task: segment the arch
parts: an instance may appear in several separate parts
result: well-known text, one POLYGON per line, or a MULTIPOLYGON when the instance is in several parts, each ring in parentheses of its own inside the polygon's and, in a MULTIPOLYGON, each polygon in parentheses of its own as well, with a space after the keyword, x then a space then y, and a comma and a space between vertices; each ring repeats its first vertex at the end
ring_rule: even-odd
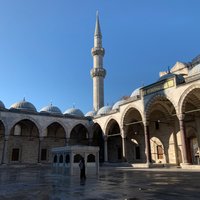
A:
POLYGON ((95 146, 99 146, 99 160, 100 162, 104 162, 104 135, 102 130, 99 124, 98 123, 94 123, 96 124, 93 124, 93 136, 92 145, 95 146))
POLYGON ((106 121, 102 130, 104 131, 104 134, 106 134, 106 131, 109 123, 113 120, 117 122, 119 124, 118 120, 113 116, 110 116, 106 121))
POLYGON ((43 130, 48 128, 51 124, 56 123, 60 124, 60 126, 62 126, 65 132, 66 138, 68 135, 68 129, 69 125, 66 121, 65 124, 63 121, 59 120, 55 119, 57 120, 52 120, 48 122, 49 123, 44 126, 46 127, 43 127, 43 130))
POLYGON ((18 118, 13 120, 10 125, 8 130, 10 135, 12 129, 15 125, 21 121, 26 120, 28 120, 35 124, 36 128, 37 127, 39 134, 39 136, 41 136, 42 130, 42 128, 38 121, 33 118, 29 116, 25 116, 27 117, 18 118))
POLYGON ((83 156, 79 154, 78 154, 74 155, 73 163, 74 162, 75 163, 79 163, 81 159, 82 157, 83 159, 83 156))
POLYGON ((47 136, 48 138, 50 134, 51 137, 52 133, 51 129, 54 129, 50 127, 55 127, 56 130, 53 132, 53 137, 56 138, 66 138, 66 133, 64 128, 61 124, 57 122, 52 122, 54 123, 49 124, 46 129, 47 131, 47 136), (64 133, 64 137, 57 135, 59 134, 58 129, 59 131, 59 128, 63 129, 64 133))
POLYGON ((55 163, 57 163, 57 155, 55 155, 53 161, 55 163))
POLYGON ((3 122, 2 121, 1 119, 0 122, 0 140, 1 138, 1 137, 5 136, 5 126, 3 122))
POLYGON ((87 157, 87 162, 91 163, 89 162, 95 162, 95 155, 91 154, 90 153, 87 157))
POLYGON ((152 161, 156 163, 163 163, 167 162, 165 160, 165 151, 163 143, 158 137, 151 137, 150 140, 151 146, 150 144, 151 148, 152 161))
POLYGON ((62 153, 59 157, 59 163, 63 163, 63 156, 62 153))
POLYGON ((134 109, 138 111, 142 119, 142 121, 144 121, 144 117, 142 113, 143 113, 139 107, 134 105, 133 107, 133 105, 129 105, 124 111, 122 114, 121 118, 121 122, 120 123, 122 127, 123 127, 125 119, 125 118, 127 114, 130 110, 130 109, 134 109))
POLYGON ((108 122, 105 130, 105 133, 107 136, 113 134, 110 132, 109 134, 109 129, 115 129, 114 132, 115 130, 115 134, 116 134, 120 133, 121 134, 120 128, 119 124, 115 119, 111 118, 108 122), (118 129, 118 133, 116 132, 118 129))
POLYGON ((81 124, 76 124, 78 125, 74 126, 70 133, 70 142, 69 140, 70 145, 86 145, 88 144, 88 140, 89 134, 88 130, 85 126, 80 123, 81 124))
POLYGON ((162 100, 166 99, 172 104, 174 108, 176 113, 177 113, 177 107, 175 103, 172 98, 164 94, 158 93, 160 94, 156 94, 149 99, 145 105, 145 108, 146 120, 150 119, 149 118, 149 114, 150 116, 151 109, 153 105, 157 100, 161 100, 162 98, 162 100))
POLYGON ((179 107, 178 108, 178 112, 179 114, 184 113, 182 112, 186 109, 185 108, 186 101, 185 101, 187 96, 188 96, 189 93, 195 89, 200 89, 200 84, 195 84, 190 86, 183 92, 183 93, 180 98, 178 102, 179 107))

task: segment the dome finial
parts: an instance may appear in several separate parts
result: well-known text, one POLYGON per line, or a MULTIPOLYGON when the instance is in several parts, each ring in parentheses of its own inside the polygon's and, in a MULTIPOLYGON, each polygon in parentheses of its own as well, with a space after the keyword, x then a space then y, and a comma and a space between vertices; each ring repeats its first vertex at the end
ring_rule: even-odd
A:
POLYGON ((26 101, 24 96, 23 101, 24 103, 26 101))

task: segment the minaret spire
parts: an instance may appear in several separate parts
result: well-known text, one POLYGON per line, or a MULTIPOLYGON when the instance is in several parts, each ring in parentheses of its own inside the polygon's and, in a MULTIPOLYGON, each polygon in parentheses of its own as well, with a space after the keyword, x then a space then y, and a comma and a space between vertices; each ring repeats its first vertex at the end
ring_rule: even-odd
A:
POLYGON ((93 67, 90 73, 93 79, 93 106, 95 111, 97 111, 102 107, 104 106, 104 79, 106 74, 106 70, 103 67, 103 59, 105 52, 104 48, 102 46, 102 37, 99 20, 99 15, 97 10, 96 16, 96 20, 94 36, 94 46, 91 51, 93 58, 93 67))
POLYGON ((99 14, 97 10, 96 15, 96 23, 94 36, 101 37, 102 37, 101 32, 99 20, 99 14))

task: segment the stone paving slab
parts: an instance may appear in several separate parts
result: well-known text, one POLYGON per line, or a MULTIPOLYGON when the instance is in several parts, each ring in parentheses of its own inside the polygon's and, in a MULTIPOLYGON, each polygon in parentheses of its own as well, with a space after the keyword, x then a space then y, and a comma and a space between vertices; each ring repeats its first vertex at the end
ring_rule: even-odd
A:
POLYGON ((123 167, 119 168, 107 167, 101 167, 99 176, 88 175, 84 186, 80 184, 79 176, 72 176, 64 175, 57 171, 53 170, 49 167, 16 167, 12 168, 0 167, 0 200, 28 200, 63 200, 67 199, 74 200, 113 200, 111 199, 120 200, 141 200, 145 199, 149 200, 160 199, 167 200, 171 199, 182 200, 200 199, 200 170, 185 170, 173 168, 174 169, 136 169, 123 167))

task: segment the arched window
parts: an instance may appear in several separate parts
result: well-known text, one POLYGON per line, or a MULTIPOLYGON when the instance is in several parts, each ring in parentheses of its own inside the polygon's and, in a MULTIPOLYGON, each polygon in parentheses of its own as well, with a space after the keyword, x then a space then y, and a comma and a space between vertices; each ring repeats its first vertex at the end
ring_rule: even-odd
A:
POLYGON ((76 163, 80 162, 80 161, 82 157, 80 154, 76 154, 74 157, 74 163, 76 163))
POLYGON ((89 154, 87 157, 87 162, 95 162, 95 156, 93 154, 89 154))
POLYGON ((54 158, 54 163, 57 163, 57 155, 55 155, 54 158))
POLYGON ((59 163, 63 163, 63 155, 60 155, 59 159, 59 163))

